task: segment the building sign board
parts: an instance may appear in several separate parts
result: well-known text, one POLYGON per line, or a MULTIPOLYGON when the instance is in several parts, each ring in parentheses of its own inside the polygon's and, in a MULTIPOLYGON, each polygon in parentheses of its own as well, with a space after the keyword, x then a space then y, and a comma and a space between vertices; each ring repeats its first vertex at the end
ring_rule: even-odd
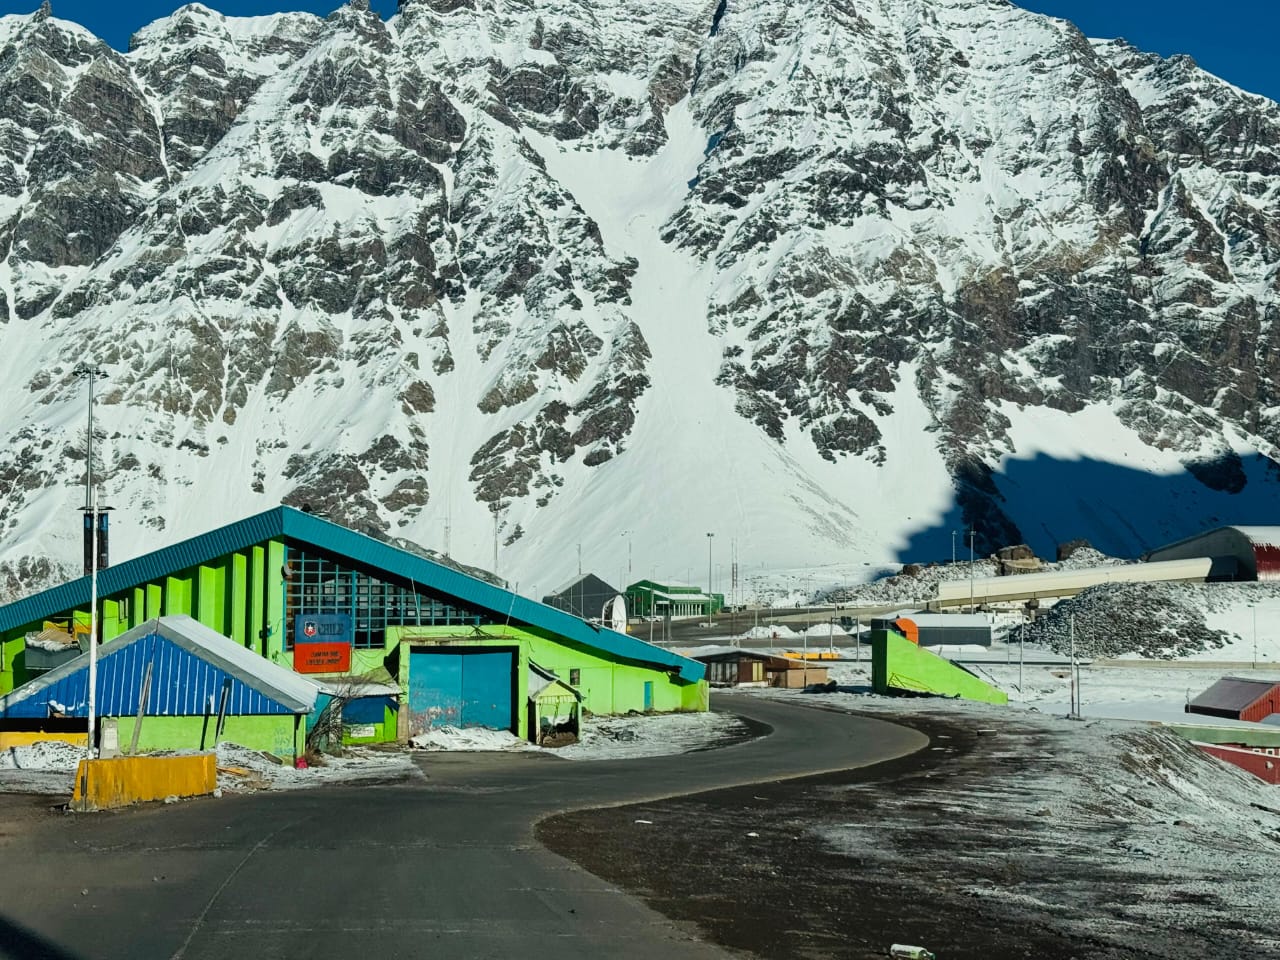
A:
POLYGON ((351 655, 351 645, 347 643, 312 643, 296 643, 294 653, 294 663, 295 671, 301 673, 343 673, 350 671, 351 655))
POLYGON ((352 637, 351 617, 347 614, 325 613, 321 614, 300 614, 295 617, 294 644, 294 669, 300 673, 342 673, 350 670, 352 637))
POLYGON ((314 643, 345 643, 349 645, 352 641, 352 628, 350 615, 346 614, 324 613, 326 614, 298 614, 295 619, 295 644, 314 643))

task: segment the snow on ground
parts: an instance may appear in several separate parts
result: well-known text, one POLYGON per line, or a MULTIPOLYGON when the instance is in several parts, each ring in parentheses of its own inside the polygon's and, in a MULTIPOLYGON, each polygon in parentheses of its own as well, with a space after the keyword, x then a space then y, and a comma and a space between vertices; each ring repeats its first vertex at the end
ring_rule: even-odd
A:
MULTIPOLYGON (((1209 942, 1225 934, 1256 944, 1256 956, 1277 956, 1275 876, 1280 870, 1280 790, 1208 756, 1170 732, 1148 724, 1102 720, 1070 721, 1053 716, 959 701, 882 698, 849 694, 819 695, 770 690, 768 695, 819 701, 824 705, 893 717, 929 716, 961 723, 976 739, 967 757, 941 738, 930 744, 945 768, 938 778, 926 770, 914 788, 887 794, 870 783, 846 788, 868 809, 874 840, 863 822, 816 827, 834 847, 861 858, 870 875, 877 867, 898 870, 905 850, 926 856, 943 842, 948 855, 943 892, 963 897, 994 898, 1050 916, 1090 942, 1104 943, 1146 929, 1157 956, 1160 932, 1168 926, 1201 931, 1209 942)), ((1233 950, 1203 956, 1243 956, 1233 950)))
POLYGON ((72 791, 75 771, 79 762, 85 755, 85 749, 64 742, 44 741, 25 746, 12 747, 0 753, 0 792, 57 795, 69 795, 72 791))
POLYGON ((264 789, 288 790, 343 783, 407 779, 422 776, 409 756, 400 751, 348 748, 342 757, 325 755, 317 764, 298 770, 288 763, 281 764, 269 755, 232 743, 221 743, 217 747, 219 785, 224 791, 239 792, 264 789))
MULTIPOLYGON (((1084 717, 1216 725, 1237 725, 1248 728, 1273 727, 1184 713, 1184 705, 1224 674, 1280 682, 1280 668, 1260 670, 1243 669, 1219 670, 1196 665, 1148 661, 1140 665, 1083 664, 1078 667, 1080 711, 1084 717)), ((1012 648, 1009 660, 975 662, 968 653, 947 658, 963 660, 965 668, 1008 693, 1011 708, 1037 711, 1048 715, 1065 716, 1070 712, 1071 678, 1069 667, 1061 663, 1038 663, 1029 658, 1022 668, 1019 688, 1018 649, 1012 648)), ((870 690, 870 665, 865 661, 860 664, 841 661, 827 663, 830 678, 841 687, 870 690)), ((1028 650, 1028 654, 1045 652, 1028 650)))
POLYGON ((601 760, 670 755, 706 749, 747 737, 751 732, 739 718, 721 714, 706 712, 592 717, 585 721, 579 742, 561 747, 538 747, 505 731, 445 727, 412 738, 411 744, 416 748, 434 751, 535 751, 570 760, 601 760))
POLYGON ((431 751, 489 752, 536 750, 535 746, 507 731, 481 728, 459 728, 446 725, 412 737, 409 742, 413 748, 431 751))
POLYGON ((688 753, 752 737, 751 729, 737 716, 712 712, 700 712, 592 718, 585 726, 580 742, 547 751, 565 759, 586 760, 626 759, 688 753))

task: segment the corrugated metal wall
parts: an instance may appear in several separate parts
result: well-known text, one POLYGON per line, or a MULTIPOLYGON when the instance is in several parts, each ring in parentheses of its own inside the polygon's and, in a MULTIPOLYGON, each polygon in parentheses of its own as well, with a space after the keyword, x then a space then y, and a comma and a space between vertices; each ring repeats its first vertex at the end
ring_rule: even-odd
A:
MULTIPOLYGON (((145 716, 198 716, 205 714, 211 695, 216 713, 224 680, 231 679, 231 690, 227 708, 228 715, 291 715, 291 710, 247 686, 227 673, 154 633, 122 647, 104 646, 97 670, 96 710, 99 716, 121 716, 136 715, 148 664, 152 665, 150 691, 145 716)), ((4 716, 11 718, 45 718, 52 709, 69 716, 87 717, 88 667, 36 690, 7 709, 4 716)))

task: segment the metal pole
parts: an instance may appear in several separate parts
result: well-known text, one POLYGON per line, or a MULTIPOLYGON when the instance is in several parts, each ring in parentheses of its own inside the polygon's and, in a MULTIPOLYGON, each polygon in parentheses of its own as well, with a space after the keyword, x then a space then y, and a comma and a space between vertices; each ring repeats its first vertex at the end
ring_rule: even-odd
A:
MULTIPOLYGON (((87 749, 90 760, 96 756, 96 695, 97 639, 97 602, 98 568, 97 560, 98 550, 97 525, 94 521, 91 537, 91 597, 88 681, 88 738, 87 749)), ((97 507, 97 500, 95 495, 91 501, 92 514, 96 519, 97 507)))
POLYGON ((860 663, 860 636, 861 632, 860 619, 860 614, 855 614, 855 662, 860 663))
POLYGON ((1253 617, 1253 670, 1257 671, 1257 611, 1255 606, 1252 611, 1253 617))
POLYGON ((953 529, 951 532, 951 562, 954 567, 956 561, 956 537, 957 531, 953 529))
POLYGON ((1020 647, 1019 676, 1018 690, 1021 695, 1023 691, 1023 672, 1025 649, 1025 640, 1026 626, 1024 622, 1024 629, 1019 633, 1020 647))
POLYGON ((1070 716, 1077 716, 1076 705, 1076 682, 1075 659, 1075 648, 1074 613, 1069 618, 1070 656, 1070 685, 1071 697, 1070 716))
MULTIPOLYGON (((93 411, 95 368, 90 367, 88 373, 89 395, 87 448, 86 495, 86 507, 91 503, 92 479, 93 411)), ((97 522, 95 504, 93 520, 95 527, 97 522)), ((96 536, 94 550, 96 558, 96 536)))
POLYGON ((969 532, 970 548, 969 571, 970 592, 969 603, 969 612, 972 613, 974 606, 974 581, 973 574, 974 552, 974 537, 975 533, 972 527, 969 532))
POLYGON ((712 602, 712 592, 713 588, 712 579, 712 544, 714 533, 709 532, 706 534, 708 541, 708 579, 707 602, 707 616, 708 626, 711 626, 712 602))

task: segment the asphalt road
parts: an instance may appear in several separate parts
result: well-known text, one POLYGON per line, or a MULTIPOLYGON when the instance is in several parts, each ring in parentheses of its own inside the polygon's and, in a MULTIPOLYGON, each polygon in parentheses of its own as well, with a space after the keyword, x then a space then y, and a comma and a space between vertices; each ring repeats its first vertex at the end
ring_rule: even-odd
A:
MULTIPOLYGON (((47 818, 3 841, 0 877, 0 956, 32 960, 266 958, 600 958, 714 958, 729 954, 697 939, 694 928, 679 925, 536 843, 532 825, 549 813, 655 799, 723 787, 853 768, 905 755, 928 744, 924 735, 889 723, 783 703, 717 694, 715 706, 770 726, 772 734, 747 743, 674 757, 592 762, 565 761, 543 755, 422 755, 423 778, 391 784, 252 794, 89 816, 47 818)), ((664 857, 664 836, 679 826, 655 825, 651 856, 664 857)))

